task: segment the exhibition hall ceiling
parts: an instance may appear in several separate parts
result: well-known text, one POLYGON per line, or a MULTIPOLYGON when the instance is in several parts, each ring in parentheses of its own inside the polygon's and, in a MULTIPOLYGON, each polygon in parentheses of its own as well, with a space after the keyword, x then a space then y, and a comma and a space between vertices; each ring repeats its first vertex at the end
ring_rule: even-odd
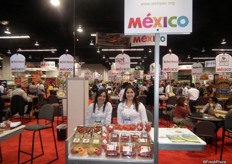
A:
MULTIPOLYGON (((7 26, 11 32, 11 35, 29 35, 30 39, 0 39, 0 52, 2 56, 11 56, 6 52, 10 50, 12 54, 16 53, 17 49, 57 49, 56 53, 46 52, 20 52, 26 57, 27 61, 41 61, 45 58, 53 58, 58 57, 64 53, 68 49, 70 54, 74 56, 78 61, 88 63, 101 63, 107 66, 106 60, 110 61, 109 57, 115 57, 119 52, 102 52, 101 49, 106 47, 96 47, 89 44, 92 39, 94 43, 96 38, 89 35, 97 32, 106 33, 124 33, 124 0, 61 0, 61 6, 57 8, 51 5, 49 0, 0 0, 0 35, 3 36, 7 34, 2 33, 7 26), (76 30, 80 24, 84 30, 80 35, 76 30), (98 48, 100 48, 101 53, 97 53, 98 48), (39 46, 33 45, 37 41, 39 46)), ((189 35, 168 35, 166 47, 160 47, 160 58, 167 53, 170 48, 174 54, 178 55, 181 62, 195 61, 192 57, 203 57, 210 56, 215 57, 219 52, 212 51, 212 49, 231 48, 232 39, 231 22, 232 14, 230 4, 230 0, 215 1, 209 0, 193 0, 193 32, 189 35), (227 44, 221 45, 222 38, 226 40, 227 44), (203 48, 206 52, 201 52, 203 48)), ((155 49, 151 46, 146 46, 142 52, 131 51, 126 53, 131 56, 138 56, 142 57, 147 56, 143 64, 148 65, 154 61, 154 52, 148 53, 149 49, 155 49)), ((138 59, 139 63, 142 59, 138 59)))

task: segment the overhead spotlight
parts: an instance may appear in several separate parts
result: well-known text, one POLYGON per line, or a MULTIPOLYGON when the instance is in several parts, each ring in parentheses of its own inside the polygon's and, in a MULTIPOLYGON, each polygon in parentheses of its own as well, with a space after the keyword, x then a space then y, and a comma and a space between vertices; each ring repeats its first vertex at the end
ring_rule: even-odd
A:
POLYGON ((145 53, 144 59, 148 58, 147 57, 145 53))
POLYGON ((39 46, 39 43, 36 41, 34 45, 37 46, 39 46))
POLYGON ((7 54, 11 54, 10 48, 7 52, 7 54))
POLYGON ((204 46, 201 51, 201 52, 205 52, 204 46))
POLYGON ((225 38, 223 38, 221 44, 226 44, 226 42, 225 38))
POLYGON ((189 54, 187 58, 190 59, 191 58, 189 54))
POLYGON ((60 0, 50 0, 50 3, 54 6, 59 6, 60 4, 60 0))
POLYGON ((82 33, 83 31, 82 27, 81 26, 80 24, 77 30, 78 32, 82 33))
POLYGON ((31 59, 32 59, 32 56, 30 54, 28 58, 31 59))
POLYGON ((98 53, 100 53, 100 49, 98 47, 97 52, 98 53))
POLYGON ((105 59, 105 55, 103 55, 102 59, 105 59))
POLYGON ((169 53, 172 53, 172 51, 173 50, 169 49, 169 53))
POLYGON ((93 40, 91 40, 89 45, 93 46, 94 45, 93 40))
POLYGON ((3 32, 6 34, 11 34, 9 27, 6 27, 5 31, 3 32))
POLYGON ((151 53, 152 53, 152 50, 150 48, 148 52, 151 53))

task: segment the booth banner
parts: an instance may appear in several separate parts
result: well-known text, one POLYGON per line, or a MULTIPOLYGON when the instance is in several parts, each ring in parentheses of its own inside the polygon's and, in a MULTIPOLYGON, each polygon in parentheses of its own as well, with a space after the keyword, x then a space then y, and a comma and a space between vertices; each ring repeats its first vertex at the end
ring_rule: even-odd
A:
POLYGON ((64 54, 60 56, 59 59, 59 72, 66 72, 73 73, 74 65, 74 60, 73 56, 72 56, 69 54, 64 54))
POLYGON ((19 53, 12 55, 10 58, 10 63, 11 71, 14 72, 25 72, 25 57, 21 54, 17 54, 19 53))
POLYGON ((210 67, 216 67, 216 60, 212 60, 208 61, 205 61, 205 68, 210 67))
POLYGON ((124 53, 120 54, 118 54, 115 58, 115 62, 116 70, 122 72, 129 71, 130 69, 130 56, 124 53))
POLYGON ((40 67, 43 68, 49 68, 47 69, 51 68, 55 68, 55 61, 42 61, 44 62, 40 62, 40 67))
POLYGON ((192 72, 191 70, 192 74, 202 74, 203 72, 203 67, 201 63, 193 63, 192 68, 192 72))
MULTIPOLYGON (((150 72, 149 70, 150 74, 154 74, 155 72, 155 63, 151 63, 153 64, 150 64, 149 68, 150 72)), ((159 64, 159 75, 161 71, 161 66, 159 64)))
POLYGON ((174 1, 166 0, 159 1, 155 0, 125 0, 124 3, 124 35, 134 35, 149 34, 153 35, 154 33, 177 34, 188 34, 192 32, 192 11, 193 9, 192 0, 172 0, 174 1))
MULTIPOLYGON (((155 35, 144 35, 140 36, 132 36, 130 39, 131 47, 140 46, 154 46, 155 44, 155 35)), ((159 45, 162 46, 167 46, 167 35, 160 35, 160 40, 159 45)))
POLYGON ((96 46, 100 46, 115 47, 129 47, 130 45, 130 37, 128 36, 126 36, 122 33, 98 33, 100 32, 96 33, 96 46))
POLYGON ((179 60, 178 56, 172 53, 170 53, 165 55, 164 55, 162 60, 163 64, 163 71, 166 72, 178 72, 178 66, 179 60))
POLYGON ((232 59, 230 55, 228 54, 220 54, 218 55, 217 55, 215 59, 216 59, 216 72, 232 72, 232 59))

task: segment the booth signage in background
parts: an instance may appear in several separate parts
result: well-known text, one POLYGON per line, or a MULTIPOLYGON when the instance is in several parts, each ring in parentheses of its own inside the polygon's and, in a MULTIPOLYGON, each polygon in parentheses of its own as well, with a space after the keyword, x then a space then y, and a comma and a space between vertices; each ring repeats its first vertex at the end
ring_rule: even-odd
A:
POLYGON ((55 65, 55 61, 42 61, 44 62, 40 62, 40 68, 45 71, 52 70, 54 70, 56 68, 55 65))
POLYGON ((144 74, 143 76, 143 70, 135 70, 133 73, 134 78, 137 79, 143 79, 144 74))
POLYGON ((129 47, 130 45, 130 37, 123 35, 125 34, 119 33, 101 33, 97 32, 96 35, 96 46, 105 46, 122 47, 129 47))
POLYGON ((191 73, 194 74, 202 74, 203 72, 203 67, 201 63, 193 63, 191 73))
POLYGON ((188 71, 192 69, 192 65, 179 65, 178 68, 179 71, 188 71))
POLYGON ((207 68, 212 67, 216 67, 216 60, 211 60, 209 61, 205 61, 205 67, 207 68))
POLYGON ((188 34, 192 32, 192 0, 177 0, 173 1, 165 0, 161 1, 153 0, 125 0, 124 21, 124 31, 125 35, 131 35, 152 34, 156 33, 175 34, 188 34))
POLYGON ((218 55, 217 55, 215 59, 216 59, 216 71, 217 73, 222 72, 232 72, 232 59, 230 55, 228 54, 220 54, 218 55))
POLYGON ((129 71, 130 69, 130 56, 124 53, 120 53, 122 54, 118 54, 115 58, 115 62, 116 70, 120 72, 122 72, 129 71))
POLYGON ((73 73, 74 65, 74 60, 73 56, 72 56, 69 54, 64 54, 60 56, 59 59, 59 72, 66 72, 73 73))
POLYGON ((21 54, 17 54, 19 53, 12 55, 10 59, 10 63, 11 71, 14 72, 25 72, 25 57, 21 54))
POLYGON ((163 56, 163 61, 162 59, 163 63, 163 71, 166 72, 178 72, 178 68, 179 60, 178 56, 172 53, 169 53, 163 56))
MULTIPOLYGON (((131 47, 140 46, 151 46, 155 45, 155 36, 153 35, 143 35, 141 36, 132 36, 130 39, 131 47)), ((167 46, 167 35, 160 35, 160 46, 167 46)))

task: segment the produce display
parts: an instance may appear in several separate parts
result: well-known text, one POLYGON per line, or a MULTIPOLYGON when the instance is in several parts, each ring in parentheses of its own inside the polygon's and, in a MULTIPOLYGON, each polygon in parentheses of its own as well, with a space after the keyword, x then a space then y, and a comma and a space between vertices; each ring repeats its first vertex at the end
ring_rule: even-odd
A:
POLYGON ((77 126, 72 142, 70 146, 70 153, 74 156, 80 156, 78 157, 87 156, 104 156, 107 158, 145 158, 152 159, 153 150, 152 150, 150 134, 148 133, 151 129, 150 123, 140 123, 136 125, 113 125, 113 124, 105 126, 98 125, 90 126, 77 126))

